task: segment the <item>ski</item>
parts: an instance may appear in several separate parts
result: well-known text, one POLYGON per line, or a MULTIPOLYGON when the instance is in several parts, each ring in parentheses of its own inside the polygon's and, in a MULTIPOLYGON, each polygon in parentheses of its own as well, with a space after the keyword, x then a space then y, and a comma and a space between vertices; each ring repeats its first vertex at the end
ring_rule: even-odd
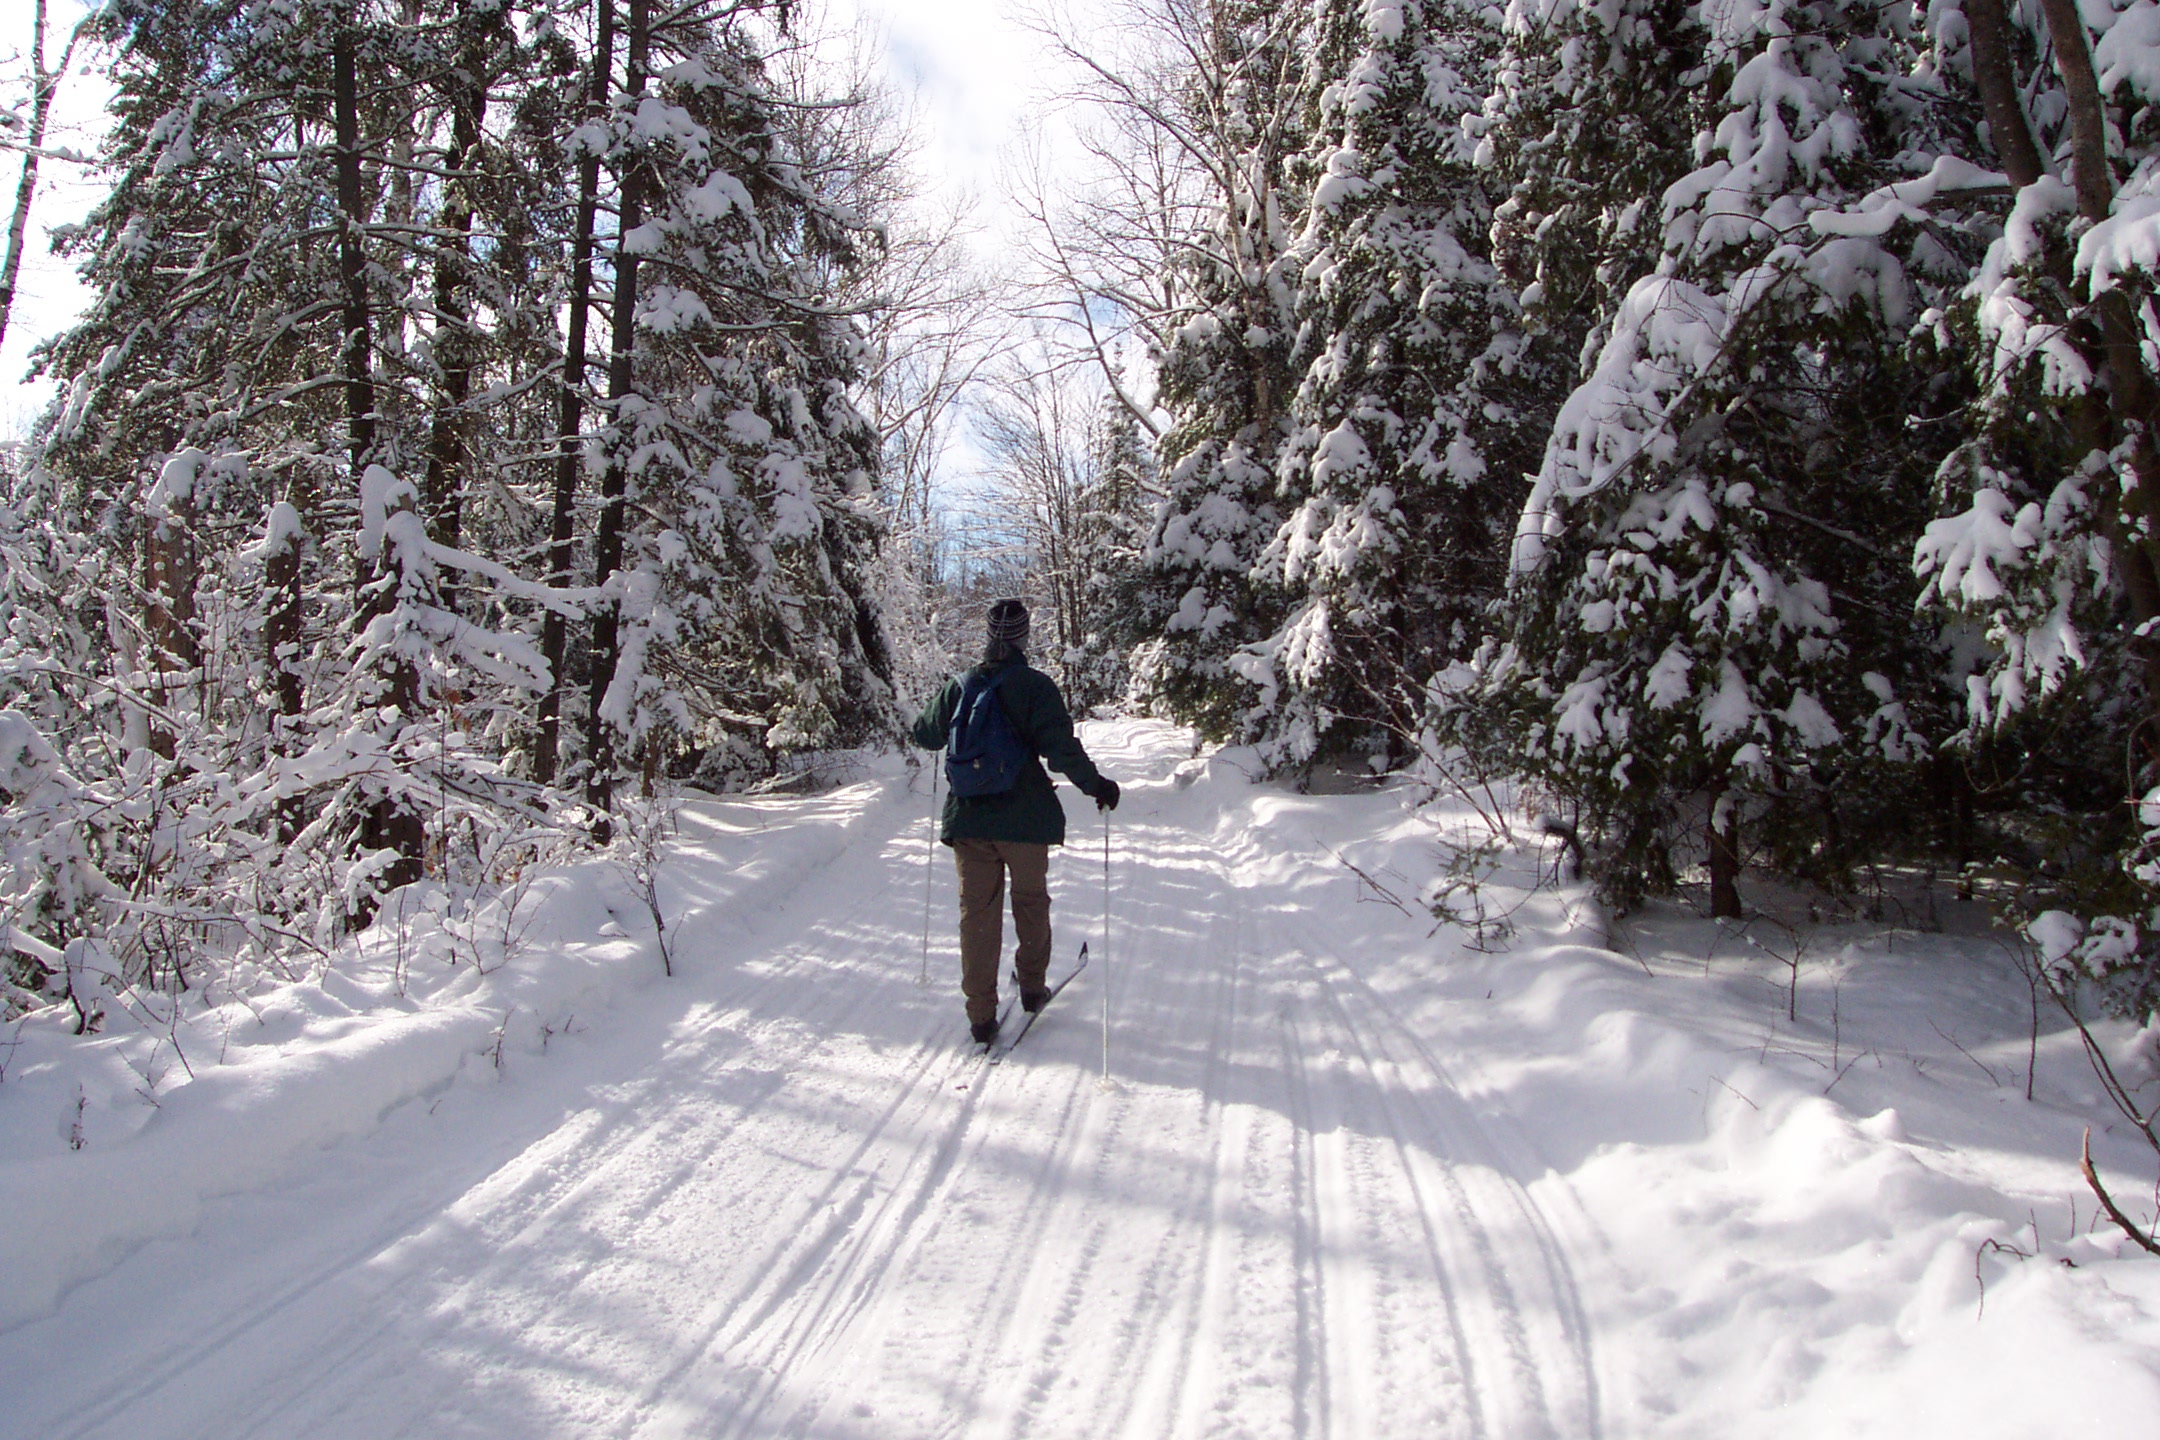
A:
POLYGON ((999 1065, 1007 1054, 1023 1040, 1034 1023, 1049 1008, 1049 1004, 1087 967, 1089 956, 1088 944, 1083 941, 1075 967, 1050 988, 1049 995, 1042 1009, 1027 1015, 1008 1041, 994 1042, 990 1049, 989 1064, 999 1065))

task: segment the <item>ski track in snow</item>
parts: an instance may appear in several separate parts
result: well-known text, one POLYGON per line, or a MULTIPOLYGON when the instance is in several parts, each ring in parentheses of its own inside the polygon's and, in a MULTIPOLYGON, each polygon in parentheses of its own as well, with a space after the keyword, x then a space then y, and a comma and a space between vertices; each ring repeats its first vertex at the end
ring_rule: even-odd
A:
POLYGON ((1073 844, 1053 864, 1059 967, 1086 937, 1099 956, 1006 1065, 993 1070, 965 1042, 955 981, 950 867, 940 850, 930 989, 918 988, 925 803, 891 782, 847 847, 761 897, 761 914, 689 918, 678 933, 679 980, 643 993, 501 1087, 454 1087, 434 1107, 412 1104, 284 1187, 212 1203, 190 1240, 155 1242, 70 1294, 59 1314, 0 1336, 0 1374, 28 1376, 47 1345, 100 1344, 114 1384, 92 1397, 33 1392, 0 1405, 0 1435, 52 1437, 271 1436, 960 1437, 1600 1437, 1617 1433, 1574 1266, 1595 1263, 1595 1229, 1575 1210, 1507 1116, 1483 1111, 1359 970, 1358 939, 1305 905, 1305 886, 1342 877, 1296 819, 1270 824, 1280 792, 1235 788, 1218 814, 1188 800, 1173 774, 1187 753, 1163 727, 1090 727, 1104 770, 1130 782, 1115 831, 1117 916, 1101 946, 1100 824, 1075 805, 1073 844), (1098 1080, 1102 984, 1115 986, 1111 1083, 1098 1080))

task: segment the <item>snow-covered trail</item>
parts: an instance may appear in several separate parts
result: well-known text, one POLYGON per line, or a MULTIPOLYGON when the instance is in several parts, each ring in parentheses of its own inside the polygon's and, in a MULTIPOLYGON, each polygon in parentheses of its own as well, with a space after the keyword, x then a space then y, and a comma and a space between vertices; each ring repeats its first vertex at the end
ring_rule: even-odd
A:
MULTIPOLYGON (((930 988, 918 987, 924 869, 922 800, 889 781, 849 843, 767 886, 756 913, 697 911, 700 837, 720 848, 771 812, 715 803, 686 813, 677 980, 643 992, 501 1086, 460 1086, 393 1112, 379 1133, 324 1153, 293 1183, 212 1204, 191 1238, 152 1244, 68 1295, 57 1315, 0 1336, 0 1433, 27 1436, 1592 1436, 1613 1433, 1567 1235, 1523 1185, 1521 1140, 1479 1118, 1432 1052, 1362 975, 1363 932, 1342 927, 1345 873, 1325 848, 1328 807, 1271 790, 1187 784, 1206 769, 1163 727, 1112 726, 1088 736, 1105 770, 1131 783, 1115 824, 1115 917, 1107 957, 1072 986, 1007 1065, 990 1069, 965 1045, 954 979, 950 871, 939 852, 930 988), (94 1346, 112 1381, 89 1395, 39 1387, 37 1355, 94 1346), (1101 1084, 1100 998, 1113 985, 1112 1083, 1101 1084)), ((1085 937, 1102 951, 1100 826, 1074 803, 1074 843, 1054 864, 1060 968, 1085 937)), ((786 806, 801 825, 844 795, 786 806)))
POLYGON ((156 1034, 72 1038, 56 1016, 15 1032, 0 1093, 0 1440, 241 1440, 1064 1437, 1812 1440, 1823 1435, 1972 1440, 2145 1433, 2160 1402, 2160 1271, 2093 1219, 2073 1166, 2085 1126, 2118 1197, 2150 1183, 2143 1152, 2098 1098, 2074 1030, 2035 1026, 2031 992, 1992 937, 1855 921, 1811 927, 1799 973, 1673 905, 1630 923, 1615 954, 1574 888, 1537 884, 1534 857, 1509 853, 1479 882, 1513 930, 1486 952, 1418 904, 1467 815, 1400 790, 1309 797, 1248 779, 1233 751, 1193 759, 1189 735, 1153 721, 1090 724, 1084 738, 1127 797, 1112 823, 1114 924, 1103 945, 1101 820, 1067 790, 1073 844, 1052 863, 1059 967, 1087 940, 1097 957, 1005 1064, 992 1068, 965 1042, 949 855, 926 872, 928 798, 889 757, 830 794, 686 803, 662 876, 678 973, 664 980, 644 909, 599 861, 531 878, 522 950, 442 949, 440 931, 380 928, 327 974, 253 991, 191 1021, 192 1071, 160 1070, 156 1034), (931 983, 920 985, 926 873, 932 880, 931 983), (1114 1020, 1108 1084, 1101 1079, 1104 987, 1114 1020))

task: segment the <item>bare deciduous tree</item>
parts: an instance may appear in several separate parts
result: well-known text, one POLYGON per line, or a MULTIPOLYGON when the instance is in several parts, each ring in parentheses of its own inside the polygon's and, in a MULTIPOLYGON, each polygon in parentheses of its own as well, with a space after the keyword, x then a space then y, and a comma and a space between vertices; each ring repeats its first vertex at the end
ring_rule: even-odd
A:
MULTIPOLYGON (((1128 0, 1110 25, 1042 9, 1030 21, 1080 79, 1061 104, 1081 117, 1075 138, 1088 163, 1077 181, 1036 147, 1021 158, 1015 188, 1033 232, 1033 259, 1042 279, 1028 313, 1056 326, 1058 368, 1092 367, 1112 399, 1155 435, 1167 422, 1135 371, 1168 348, 1177 330, 1211 302, 1190 283, 1196 275, 1233 277, 1251 292, 1247 329, 1268 327, 1268 278, 1288 244, 1289 205, 1277 188, 1295 129, 1297 47, 1284 42, 1303 21, 1300 6, 1265 11, 1202 0, 1128 0)), ((1254 367, 1255 406, 1266 414, 1283 400, 1264 366, 1254 367)))
POLYGON ((1043 343, 1009 358, 987 384, 988 396, 977 412, 975 427, 987 466, 984 485, 968 508, 971 569, 1003 579, 1006 594, 1025 594, 1036 610, 1034 647, 1076 704, 1109 700, 1122 685, 1104 673, 1102 649, 1117 647, 1107 636, 1114 618, 1109 571, 1118 567, 1154 497, 1123 433, 1133 424, 1120 402, 1084 372, 1058 367, 1043 343))
POLYGON ((57 61, 49 70, 45 59, 49 20, 47 0, 36 0, 30 48, 30 111, 20 146, 24 158, 11 215, 4 259, 0 259, 0 340, 4 340, 17 288, 29 216, 37 184, 39 161, 43 158, 53 105, 88 21, 87 16, 71 29, 57 61))

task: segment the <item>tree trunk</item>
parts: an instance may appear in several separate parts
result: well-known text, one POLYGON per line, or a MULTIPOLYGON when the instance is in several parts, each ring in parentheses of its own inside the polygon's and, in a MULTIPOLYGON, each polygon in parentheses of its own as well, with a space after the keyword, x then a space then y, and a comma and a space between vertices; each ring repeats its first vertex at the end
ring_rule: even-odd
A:
POLYGON ((340 356, 344 387, 350 469, 355 489, 375 446, 375 414, 372 378, 372 344, 362 229, 365 209, 360 164, 356 62, 349 3, 339 15, 333 46, 333 92, 336 188, 339 211, 339 270, 342 302, 340 356))
MULTIPOLYGON (((458 65, 450 83, 449 107, 452 115, 452 145, 446 161, 447 178, 434 266, 434 359, 441 375, 439 397, 432 420, 428 465, 421 499, 430 536, 439 543, 456 548, 461 542, 462 504, 468 479, 470 420, 466 410, 474 367, 475 341, 469 307, 473 181, 465 176, 480 160, 480 138, 487 97, 481 27, 472 13, 472 0, 458 0, 455 22, 460 36, 458 65)), ((446 583, 441 604, 452 611, 458 607, 446 583)))
POLYGON ((2106 139, 2104 110, 2086 34, 2074 0, 2041 0, 2057 69, 2068 99, 2072 139, 2072 177, 2080 214, 2092 222, 2107 218, 2114 191, 2106 159, 2106 139))
MULTIPOLYGON (((558 443, 550 534, 548 585, 565 590, 570 586, 576 501, 582 461, 581 435, 587 337, 592 294, 594 237, 600 157, 589 153, 580 160, 569 313, 558 415, 558 443)), ((561 701, 568 628, 563 614, 550 609, 543 620, 542 646, 550 681, 539 707, 539 737, 535 757, 535 778, 542 784, 554 783, 559 762, 561 701)), ((612 67, 614 0, 597 0, 596 42, 587 106, 589 118, 604 116, 612 67)))
MULTIPOLYGON (((288 756, 298 752, 300 721, 304 705, 303 679, 299 664, 305 601, 302 579, 306 519, 313 507, 307 501, 297 465, 286 503, 273 509, 266 544, 265 585, 270 597, 264 635, 266 658, 278 703, 272 723, 268 749, 273 756, 288 756)), ((293 794, 280 800, 277 807, 277 836, 280 846, 291 845, 305 824, 304 798, 293 794)))
MULTIPOLYGON (((151 515, 144 547, 144 590, 149 602, 147 624, 151 646, 145 662, 153 677, 147 688, 161 710, 169 708, 174 688, 165 677, 175 672, 194 672, 202 663, 201 651, 193 628, 198 565, 192 538, 193 505, 190 497, 167 497, 160 512, 151 515)), ((176 758, 176 740, 161 716, 151 717, 149 739, 152 752, 168 762, 176 758)))
POLYGON ((29 215, 36 186, 38 168, 55 94, 69 67, 81 33, 81 21, 70 34, 57 66, 48 73, 43 62, 48 13, 48 0, 36 0, 31 50, 33 89, 32 112, 26 140, 23 165, 9 227, 4 260, 0 260, 0 342, 4 342, 19 275, 29 215))
MULTIPOLYGON (((2127 488, 2105 486, 2106 529, 2119 562, 2134 631, 2160 617, 2160 448, 2154 433, 2160 426, 2160 390, 2145 365, 2140 324, 2126 293, 2118 285, 2093 296, 2091 310, 2101 335, 2101 376, 2117 422, 2130 439, 2128 463, 2135 484, 2127 488)), ((2056 66, 2069 101, 2075 193, 2080 216, 2095 225, 2109 218, 2115 193, 2107 160, 2105 111, 2086 34, 2074 0, 2042 0, 2056 66)), ((2141 633, 2131 644, 2142 665, 2150 733, 2160 734, 2160 641, 2141 633)))
POLYGON ((1744 914, 1736 883, 1741 869, 1739 834, 1738 801, 1728 789, 1713 798, 1706 822, 1712 917, 1740 919, 1744 914))
MULTIPOLYGON (((282 526, 275 506, 266 524, 265 588, 268 593, 265 626, 265 655, 277 701, 277 711, 271 722, 267 751, 272 757, 296 757, 304 747, 302 720, 305 703, 305 683, 301 664, 307 597, 303 580, 306 536, 317 512, 315 482, 304 460, 288 468, 285 503, 291 509, 290 525, 282 526), (271 543, 282 531, 286 532, 283 544, 271 543)), ((290 846, 305 827, 307 815, 306 797, 295 793, 279 800, 276 810, 276 833, 280 846, 290 846)), ((304 117, 297 109, 293 117, 293 141, 296 151, 305 151, 309 145, 304 117)), ((307 262, 309 241, 303 238, 302 264, 307 262)))
MULTIPOLYGON (((362 184, 356 51, 350 3, 338 12, 333 40, 333 98, 341 292, 342 359, 351 481, 356 498, 376 447, 375 398, 372 377, 373 353, 364 246, 365 203, 362 184)), ((381 887, 392 888, 418 880, 423 872, 425 838, 424 821, 399 795, 386 793, 374 801, 359 841, 364 849, 392 848, 399 858, 381 873, 381 887)), ((390 662, 380 705, 392 711, 392 734, 418 717, 418 672, 410 660, 396 659, 390 662)), ((361 630, 395 600, 396 577, 381 573, 365 576, 354 623, 361 630)), ((352 919, 360 925, 372 914, 372 902, 362 899, 352 919)))
MULTIPOLYGON (((595 585, 604 585, 622 566, 628 448, 620 431, 626 400, 634 386, 634 327, 639 259, 624 238, 641 225, 646 166, 634 153, 623 173, 618 211, 618 238, 611 299, 608 397, 611 425, 616 428, 601 489, 603 505, 595 538, 595 585)), ((604 716, 604 700, 616 676, 619 657, 619 602, 601 601, 596 608, 592 628, 587 723, 589 768, 586 797, 599 813, 594 836, 604 844, 613 831, 610 821, 616 756, 614 728, 604 716)), ((644 93, 649 41, 647 0, 629 0, 625 90, 634 97, 644 93)))
POLYGON ((1992 144, 2012 184, 2020 188, 2035 183, 2045 172, 2045 166, 2024 114, 2009 48, 2009 26, 2002 0, 1965 0, 1964 7, 1972 42, 1973 65, 1992 144))

